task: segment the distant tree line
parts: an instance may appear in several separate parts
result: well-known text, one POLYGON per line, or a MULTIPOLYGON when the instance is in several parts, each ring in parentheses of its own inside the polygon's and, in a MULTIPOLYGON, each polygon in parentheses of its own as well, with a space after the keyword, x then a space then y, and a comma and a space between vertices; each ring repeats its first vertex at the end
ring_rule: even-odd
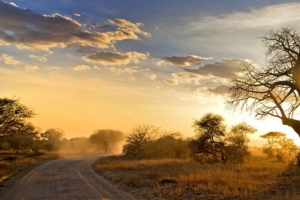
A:
POLYGON ((14 151, 15 153, 24 152, 29 152, 38 153, 42 151, 52 151, 63 150, 72 153, 110 153, 116 151, 120 142, 124 141, 124 132, 109 129, 101 130, 96 130, 89 138, 81 137, 68 139, 64 138, 65 132, 58 128, 54 128, 48 129, 44 132, 39 128, 28 122, 28 119, 32 118, 35 114, 33 110, 20 103, 20 99, 16 98, 0 98, 0 151, 14 151))
MULTIPOLYGON (((125 158, 136 159, 162 159, 166 158, 185 159, 192 159, 195 161, 203 163, 227 162, 240 163, 244 162, 251 154, 248 147, 249 140, 248 135, 257 132, 255 128, 243 122, 232 126, 228 129, 225 124, 222 116, 216 114, 210 113, 205 114, 199 119, 194 120, 193 125, 195 132, 195 137, 191 138, 185 138, 180 132, 168 132, 162 131, 158 128, 151 125, 138 125, 134 126, 130 133, 125 135, 122 131, 107 129, 102 129, 96 130, 88 137, 79 137, 68 139, 64 138, 64 131, 58 128, 53 128, 43 131, 26 120, 36 115, 33 111, 21 103, 19 99, 0 98, 0 150, 4 151, 25 152, 29 152, 38 153, 42 151, 63 151, 71 153, 113 153, 118 151, 123 144, 122 153, 125 158)), ((262 152, 269 158, 275 158, 281 162, 291 161, 298 155, 299 149, 293 140, 287 138, 285 134, 280 132, 269 132, 260 136, 267 141, 262 150, 262 152)))
MULTIPOLYGON (((234 163, 244 163, 251 155, 248 145, 249 141, 248 135, 256 132, 258 130, 244 122, 234 125, 227 129, 222 116, 208 112, 199 119, 194 120, 193 126, 195 130, 195 137, 191 138, 184 138, 179 132, 172 133, 162 132, 157 128, 151 125, 136 125, 132 130, 125 138, 126 143, 123 147, 122 153, 125 158, 134 159, 161 159, 165 158, 188 159, 203 163, 212 163, 221 162, 225 163, 229 162, 234 163)), ((287 139, 284 133, 270 132, 260 137, 267 139, 268 144, 263 147, 263 152, 270 158, 277 158, 278 161, 291 161, 298 154, 299 149, 291 139, 287 139)))

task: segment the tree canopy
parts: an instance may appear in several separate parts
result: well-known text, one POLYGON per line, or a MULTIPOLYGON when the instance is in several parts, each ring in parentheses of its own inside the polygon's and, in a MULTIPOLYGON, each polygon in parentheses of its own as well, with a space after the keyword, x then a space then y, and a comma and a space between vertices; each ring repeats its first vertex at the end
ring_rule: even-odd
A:
POLYGON ((0 98, 0 135, 12 135, 17 134, 22 127, 26 125, 26 119, 31 118, 34 114, 33 110, 30 109, 26 106, 20 103, 19 99, 9 98, 0 98))
POLYGON ((276 31, 271 31, 261 38, 266 50, 266 57, 267 55, 266 65, 262 67, 258 67, 250 64, 241 68, 241 76, 233 80, 229 92, 228 100, 226 102, 229 109, 239 109, 249 111, 255 113, 257 118, 264 118, 267 116, 272 116, 280 119, 284 125, 287 125, 293 128, 296 133, 300 136, 300 120, 296 119, 294 114, 298 110, 300 103, 299 99, 300 91, 300 36, 294 29, 288 28, 283 28, 276 31))
POLYGON ((120 142, 124 140, 124 133, 120 131, 108 129, 103 129, 105 130, 97 130, 89 137, 89 141, 99 147, 103 149, 105 152, 106 154, 109 150, 113 152, 113 148, 120 142))

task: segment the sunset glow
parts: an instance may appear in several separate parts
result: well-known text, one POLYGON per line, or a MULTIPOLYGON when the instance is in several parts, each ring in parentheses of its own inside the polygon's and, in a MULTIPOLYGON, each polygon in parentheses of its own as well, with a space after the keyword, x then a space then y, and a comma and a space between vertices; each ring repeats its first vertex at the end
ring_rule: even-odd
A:
POLYGON ((251 145, 260 145, 265 141, 259 142, 260 135, 273 130, 283 132, 300 144, 299 136, 290 128, 282 125, 279 120, 271 118, 259 122, 249 113, 227 111, 224 106, 226 87, 231 79, 238 77, 238 68, 248 62, 262 67, 266 58, 260 37, 273 29, 284 27, 292 27, 296 30, 300 31, 300 2, 278 0, 276 4, 271 1, 212 1, 154 1, 80 0, 42 1, 26 0, 16 0, 12 2, 0 1, 0 83, 1 97, 20 97, 22 103, 33 109, 38 114, 30 121, 44 130, 50 128, 59 128, 65 131, 65 137, 89 136, 96 129, 114 129, 128 133, 134 125, 143 123, 153 125, 167 131, 181 132, 185 136, 193 136, 193 120, 199 118, 207 112, 211 112, 222 115, 229 126, 245 121, 258 129, 257 133, 251 137, 251 145))

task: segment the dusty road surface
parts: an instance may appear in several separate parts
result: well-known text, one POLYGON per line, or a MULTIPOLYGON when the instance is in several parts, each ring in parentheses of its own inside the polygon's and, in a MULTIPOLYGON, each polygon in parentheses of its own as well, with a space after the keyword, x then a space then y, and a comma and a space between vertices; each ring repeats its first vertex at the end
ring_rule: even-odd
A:
POLYGON ((0 199, 3 200, 71 200, 120 200, 134 200, 133 196, 118 189, 93 171, 91 164, 100 157, 87 157, 55 160, 47 162, 38 166, 30 171, 18 180, 15 183, 0 199))

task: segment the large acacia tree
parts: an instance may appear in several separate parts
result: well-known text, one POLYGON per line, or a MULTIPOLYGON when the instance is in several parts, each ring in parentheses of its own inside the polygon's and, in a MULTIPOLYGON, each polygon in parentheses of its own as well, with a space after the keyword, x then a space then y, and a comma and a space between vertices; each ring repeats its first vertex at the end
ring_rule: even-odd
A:
POLYGON ((18 134, 20 130, 26 126, 26 121, 27 119, 32 117, 35 113, 31 109, 24 105, 20 103, 19 99, 11 98, 0 98, 0 136, 9 135, 13 135, 18 134))
POLYGON ((283 28, 277 31, 271 31, 261 38, 266 49, 266 57, 267 55, 266 65, 262 67, 258 67, 253 65, 244 66, 241 70, 241 76, 233 80, 229 92, 229 97, 226 103, 229 109, 241 109, 255 113, 258 118, 264 118, 267 116, 272 116, 281 119, 282 124, 292 127, 296 133, 300 136, 300 120, 295 117, 295 115, 299 107, 300 103, 299 97, 300 93, 300 37, 294 29, 283 28))

